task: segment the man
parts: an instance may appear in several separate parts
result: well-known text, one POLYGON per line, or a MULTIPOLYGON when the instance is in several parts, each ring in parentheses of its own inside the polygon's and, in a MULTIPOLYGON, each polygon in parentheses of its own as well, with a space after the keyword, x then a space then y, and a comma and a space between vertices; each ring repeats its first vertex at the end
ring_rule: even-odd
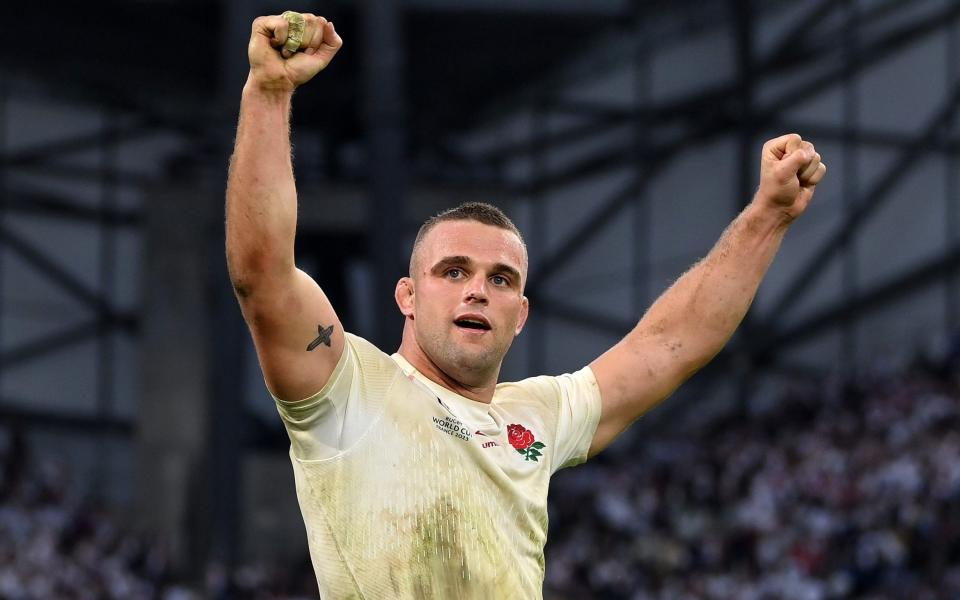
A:
POLYGON ((514 337, 521 332, 530 307, 523 294, 528 258, 520 233, 500 211, 486 204, 468 204, 430 219, 420 231, 411 256, 409 276, 399 280, 394 296, 405 319, 401 348, 392 357, 345 331, 320 287, 295 265, 293 253, 297 199, 290 158, 288 118, 293 91, 328 65, 342 44, 332 22, 306 14, 302 45, 288 44, 288 20, 276 15, 255 20, 248 50, 251 70, 243 92, 236 143, 227 190, 227 254, 231 278, 257 350, 263 373, 289 434, 298 496, 321 594, 325 598, 536 598, 542 595, 549 476, 559 468, 578 464, 605 448, 625 428, 705 364, 721 349, 741 320, 790 223, 804 211, 826 169, 812 145, 791 134, 764 145, 759 189, 751 204, 730 225, 712 251, 663 294, 623 340, 578 373, 497 384, 501 363, 514 337))

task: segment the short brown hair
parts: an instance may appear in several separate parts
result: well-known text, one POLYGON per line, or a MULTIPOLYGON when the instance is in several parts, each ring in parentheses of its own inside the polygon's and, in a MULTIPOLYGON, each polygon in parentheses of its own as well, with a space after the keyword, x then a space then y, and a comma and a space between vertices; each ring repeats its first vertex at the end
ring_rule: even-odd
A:
POLYGON ((514 233, 519 239, 526 255, 526 244, 519 230, 504 212, 497 207, 487 203, 479 202, 465 202, 456 207, 445 210, 427 219, 420 228, 415 239, 411 253, 409 269, 409 273, 412 278, 415 272, 414 263, 417 252, 423 240, 432 228, 441 222, 463 220, 470 220, 500 228, 514 233))

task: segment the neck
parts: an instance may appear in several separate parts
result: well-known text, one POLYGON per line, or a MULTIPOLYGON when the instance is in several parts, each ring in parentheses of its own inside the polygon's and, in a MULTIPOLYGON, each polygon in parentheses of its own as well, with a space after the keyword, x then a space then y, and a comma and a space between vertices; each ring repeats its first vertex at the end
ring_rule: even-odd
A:
POLYGON ((433 361, 416 341, 411 327, 405 326, 401 346, 398 352, 401 356, 424 376, 435 383, 455 393, 472 400, 488 404, 492 401, 497 381, 498 371, 491 377, 486 377, 481 381, 477 382, 471 381, 466 377, 448 373, 433 361))

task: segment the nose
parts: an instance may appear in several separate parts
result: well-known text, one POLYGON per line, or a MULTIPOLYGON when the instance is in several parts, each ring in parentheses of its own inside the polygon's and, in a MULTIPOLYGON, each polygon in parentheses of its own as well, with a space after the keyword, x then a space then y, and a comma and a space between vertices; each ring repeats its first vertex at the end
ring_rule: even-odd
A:
POLYGON ((472 277, 467 283, 464 289, 465 302, 476 302, 486 304, 488 301, 486 286, 486 280, 481 277, 472 277))

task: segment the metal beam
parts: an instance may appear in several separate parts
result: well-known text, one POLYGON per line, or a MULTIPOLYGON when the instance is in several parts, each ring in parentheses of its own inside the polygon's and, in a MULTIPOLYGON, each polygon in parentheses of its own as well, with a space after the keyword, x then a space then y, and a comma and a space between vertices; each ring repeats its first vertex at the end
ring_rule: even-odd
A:
MULTIPOLYGON (((631 287, 632 310, 634 315, 641 315, 652 300, 652 287, 651 282, 653 247, 653 223, 651 203, 638 196, 633 204, 631 219, 631 256, 632 260, 631 287)), ((653 47, 647 44, 638 43, 632 67, 633 106, 640 111, 649 104, 652 95, 653 67, 652 61, 653 47)), ((633 148, 636 157, 634 162, 638 169, 642 169, 642 157, 646 155, 650 140, 651 123, 643 119, 635 119, 632 126, 633 148)), ((648 27, 637 2, 638 12, 635 18, 634 33, 641 40, 648 38, 648 27)))
MULTIPOLYGON (((842 140, 843 197, 842 202, 845 215, 856 208, 856 200, 860 195, 859 140, 860 114, 860 96, 854 67, 858 61, 860 29, 859 24, 858 4, 856 0, 844 0, 845 14, 845 30, 843 50, 843 61, 850 67, 843 83, 843 103, 842 118, 848 129, 847 134, 842 140)), ((841 350, 838 364, 842 371, 856 378, 859 368, 855 320, 850 319, 841 323, 841 350)), ((842 255, 842 284, 844 300, 848 301, 856 295, 859 283, 858 256, 856 245, 847 240, 839 249, 842 255)))
POLYGON ((937 257, 876 284, 846 301, 841 301, 825 308, 798 323, 752 347, 748 350, 755 360, 762 361, 774 357, 784 348, 806 340, 848 319, 858 319, 873 311, 883 307, 914 293, 919 289, 937 282, 955 274, 960 267, 960 245, 937 257))
MULTIPOLYGON (((827 0, 820 6, 816 7, 796 24, 778 43, 777 47, 768 56, 768 64, 785 65, 802 65, 809 61, 810 55, 819 56, 831 51, 842 53, 847 31, 847 22, 842 22, 834 26, 832 30, 823 28, 819 25, 837 9, 842 8, 844 4, 835 0, 827 0), (826 42, 826 45, 816 46, 810 42, 826 42), (804 52, 796 52, 797 48, 803 47, 804 52)), ((887 0, 887 2, 874 4, 869 11, 859 13, 857 20, 860 25, 868 25, 910 5, 899 0, 887 0)))
POLYGON ((901 151, 911 146, 926 154, 944 154, 951 155, 960 154, 960 137, 946 135, 927 140, 922 145, 916 145, 921 136, 899 132, 853 127, 847 122, 835 124, 776 118, 765 124, 764 131, 769 133, 787 131, 802 132, 803 136, 818 142, 834 142, 841 143, 852 138, 852 142, 859 146, 901 151))
MULTIPOLYGON (((692 141, 711 137, 737 123, 737 117, 722 113, 693 131, 666 145, 654 148, 648 155, 648 168, 642 184, 637 182, 635 187, 629 185, 613 196, 585 223, 573 231, 554 253, 543 261, 541 267, 530 278, 532 291, 536 293, 541 281, 555 271, 570 257, 600 232, 603 226, 610 222, 651 177, 692 141)), ((783 92, 763 109, 754 113, 755 126, 761 127, 783 107, 817 94, 825 87, 844 77, 848 72, 848 65, 840 64, 829 68, 826 72, 783 92)), ((954 18, 960 13, 960 6, 952 6, 947 10, 917 24, 907 32, 899 31, 876 42, 874 47, 863 48, 857 66, 861 68, 883 58, 906 43, 919 39, 934 28, 942 25, 943 19, 954 18)), ((608 169, 634 159, 633 147, 618 147, 600 156, 587 159, 591 170, 608 169)), ((547 181, 532 182, 530 187, 560 184, 585 175, 576 169, 571 169, 547 181)), ((807 285, 812 273, 817 272, 816 263, 811 262, 805 271, 807 279, 796 285, 807 285)), ((921 136, 911 147, 918 146, 927 136, 921 136)), ((956 99, 947 104, 956 104, 956 99)))
MULTIPOLYGON (((842 301, 821 311, 782 332, 764 340, 755 339, 753 344, 748 346, 739 342, 730 344, 692 378, 689 385, 706 386, 717 377, 727 377, 732 366, 746 360, 749 366, 761 367, 766 371, 803 375, 804 371, 815 368, 799 368, 781 360, 780 356, 785 349, 830 329, 847 319, 860 318, 911 294, 923 287, 944 279, 960 270, 960 245, 941 256, 893 277, 870 288, 849 301, 842 301)), ((551 314, 563 318, 579 319, 583 317, 575 311, 561 310, 551 314)), ((671 416, 692 407, 680 405, 667 409, 671 416)))
POLYGON ((763 319, 768 326, 788 312, 818 278, 822 274, 824 264, 853 237, 859 228, 892 194, 907 172, 918 164, 923 155, 922 148, 931 140, 942 134, 944 125, 950 122, 960 105, 960 83, 954 88, 944 103, 923 128, 923 133, 892 162, 895 167, 882 173, 867 190, 861 194, 839 228, 806 263, 772 305, 776 314, 763 319))
MULTIPOLYGON (((947 244, 951 246, 960 246, 960 172, 960 163, 957 152, 946 157, 944 175, 944 224, 947 244)), ((956 85, 960 84, 960 21, 956 20, 948 25, 945 48, 945 79, 949 84, 956 85)), ((960 271, 955 270, 947 279, 944 292, 945 310, 945 331, 957 332, 960 327, 960 271)), ((957 135, 957 120, 956 113, 949 123, 945 124, 944 131, 945 136, 957 135)), ((954 0, 954 4, 960 4, 959 0, 954 0)))
MULTIPOLYGON (((34 173, 48 179, 53 178, 95 183, 99 183, 105 174, 102 166, 90 166, 55 164, 35 164, 31 163, 10 168, 10 172, 21 173, 34 173)), ((115 170, 113 175, 116 186, 145 187, 161 184, 162 179, 156 176, 128 171, 115 170)))
POLYGON ((109 301, 54 261, 28 241, 16 234, 4 224, 0 224, 0 244, 4 245, 70 295, 88 307, 96 311, 102 316, 118 322, 126 329, 131 328, 132 324, 128 317, 120 315, 112 306, 109 301))
POLYGON ((531 303, 539 313, 546 314, 550 316, 593 329, 612 336, 621 337, 627 334, 637 323, 639 318, 631 320, 617 318, 605 312, 582 309, 555 298, 537 297, 531 299, 531 303))
POLYGON ((408 180, 406 148, 407 144, 405 88, 406 62, 404 40, 404 12, 398 0, 364 0, 359 6, 363 37, 363 73, 362 82, 364 113, 368 134, 366 148, 368 170, 371 223, 369 242, 369 255, 377 267, 374 285, 374 329, 369 338, 381 348, 394 347, 398 344, 396 307, 392 296, 397 276, 404 274, 401 225, 406 214, 408 180), (388 215, 400 215, 399 220, 388 215))
MULTIPOLYGON (((684 98, 675 99, 666 104, 653 106, 643 110, 594 102, 554 102, 551 110, 581 114, 596 118, 608 130, 629 119, 642 118, 659 125, 673 125, 676 120, 688 120, 699 126, 700 138, 704 130, 717 129, 716 124, 723 124, 720 131, 736 126, 739 122, 730 112, 729 103, 739 94, 739 82, 732 81, 698 91, 684 98)), ((770 57, 759 62, 753 76, 758 79, 797 66, 810 66, 814 61, 825 62, 830 58, 826 72, 794 87, 767 104, 767 109, 758 109, 756 116, 762 121, 757 128, 781 111, 783 106, 796 103, 812 96, 844 77, 848 67, 840 61, 832 60, 825 48, 805 48, 798 54, 770 57)), ((936 30, 960 14, 960 6, 951 6, 927 18, 917 20, 902 28, 882 36, 863 48, 855 67, 862 69, 883 60, 936 30)), ((548 175, 547 187, 562 185, 605 169, 621 166, 627 153, 624 145, 603 153, 598 153, 575 165, 564 168, 563 172, 548 175)), ((575 143, 592 135, 589 127, 582 127, 582 136, 567 135, 562 138, 562 143, 575 143)), ((834 50, 841 50, 842 36, 837 36, 834 50)), ((485 156, 497 155, 498 148, 486 151, 485 156)), ((885 10, 884 5, 875 10, 885 10)))
MULTIPOLYGON (((629 188, 611 197, 604 206, 595 212, 595 216, 572 232, 553 254, 544 260, 540 269, 531 276, 531 284, 535 289, 541 279, 554 271, 568 258, 600 231, 601 226, 613 219, 629 199, 625 194, 638 192, 629 188)), ((848 64, 833 65, 824 73, 783 92, 763 109, 759 109, 754 113, 753 120, 756 127, 762 127, 785 106, 816 95, 824 88, 843 78, 848 72, 848 64)), ((869 48, 864 48, 859 55, 863 59, 856 65, 861 68, 876 61, 881 60, 904 44, 917 40, 942 24, 942 19, 955 18, 960 12, 960 6, 953 6, 940 14, 917 23, 907 31, 899 31, 876 42, 869 48)), ((672 142, 652 148, 648 157, 649 174, 659 170, 691 142, 709 138, 736 125, 739 120, 734 116, 722 113, 672 142)), ((592 157, 578 167, 572 167, 544 181, 531 182, 530 187, 539 189, 568 182, 602 170, 608 170, 635 159, 636 153, 631 141, 599 156, 592 157)))
POLYGON ((462 0, 452 3, 448 0, 405 0, 402 4, 407 9, 441 12, 446 11, 461 13, 468 12, 506 14, 516 13, 527 14, 541 14, 545 16, 582 16, 620 18, 628 14, 631 2, 627 0, 593 0, 586 2, 579 0, 462 0))
MULTIPOLYGON (((464 157, 471 162, 499 164, 523 156, 528 156, 538 147, 550 147, 579 142, 607 133, 625 125, 623 116, 608 113, 596 115, 587 115, 587 121, 558 131, 549 131, 537 136, 532 136, 518 142, 511 142, 464 157)), ((551 106, 551 112, 558 112, 551 106)))
MULTIPOLYGON (((592 311, 573 306, 561 300, 544 298, 537 301, 536 306, 539 312, 548 316, 593 329, 617 338, 623 337, 636 326, 638 319, 632 320, 613 317, 606 313, 592 311)), ((717 369, 725 369, 734 357, 745 355, 744 345, 738 344, 726 349, 706 367, 702 371, 700 377, 711 376, 710 371, 717 369)), ((762 366, 780 372, 811 373, 820 371, 812 367, 800 368, 800 366, 778 360, 762 366)), ((762 361, 770 353, 776 353, 778 345, 764 342, 762 350, 759 343, 752 346, 757 349, 750 352, 753 356, 753 361, 762 361)), ((790 329, 790 335, 802 335, 806 330, 802 328, 810 325, 807 324, 790 329)), ((929 274, 925 272, 908 281, 914 282, 929 274)), ((830 318, 838 319, 853 309, 844 310, 842 314, 830 318)), ((890 301, 887 297, 877 297, 876 302, 890 301)), ((888 284, 892 291, 900 291, 893 288, 900 281, 888 284)), ((793 339, 787 339, 784 343, 791 343, 793 339)), ((834 326, 830 323, 821 327, 834 326)), ((953 267, 957 266, 955 257, 953 267)), ((941 271, 938 276, 944 276, 941 271)))
POLYGON ((777 45, 768 55, 767 62, 778 62, 786 60, 795 49, 802 46, 810 31, 814 30, 822 21, 830 16, 841 4, 835 0, 821 0, 821 2, 813 7, 797 20, 793 26, 778 39, 777 45))
POLYGON ((7 200, 6 210, 11 213, 49 217, 71 220, 84 223, 103 224, 110 226, 139 227, 142 223, 143 218, 141 212, 122 208, 108 209, 81 205, 59 196, 47 193, 18 191, 15 195, 7 200))
POLYGON ((122 316, 115 320, 92 319, 69 328, 16 346, 0 354, 0 368, 7 369, 90 340, 96 338, 104 326, 125 329, 134 329, 137 320, 131 316, 122 316))
MULTIPOLYGON (((640 15, 645 21, 645 37, 641 39, 617 29, 604 36, 598 36, 598 42, 578 51, 571 61, 562 62, 555 70, 542 79, 522 88, 517 92, 494 104, 481 115, 476 121, 486 123, 494 121, 536 101, 546 91, 582 84, 582 80, 603 72, 609 72, 632 59, 636 52, 636 44, 645 44, 653 48, 666 48, 688 37, 712 30, 725 23, 726 12, 722 2, 709 2, 689 3, 689 10, 675 10, 681 3, 643 1, 638 3, 640 15)), ((772 14, 783 7, 795 5, 791 0, 767 0, 757 7, 758 15, 772 14)), ((624 24, 629 22, 625 17, 624 24)))
MULTIPOLYGON (((6 69, 0 66, 0 153, 5 152, 9 144, 8 133, 8 95, 9 77, 6 69)), ((7 290, 3 282, 7 279, 6 275, 8 271, 9 260, 5 253, 0 248, 0 347, 3 347, 5 314, 6 310, 7 290)), ((7 220, 7 206, 10 200, 8 175, 5 169, 0 169, 0 229, 4 226, 7 220)), ((2 378, 3 372, 0 368, 0 386, 2 386, 2 378)))
POLYGON ((119 142, 133 140, 154 132, 160 123, 147 119, 138 119, 135 123, 120 125, 115 125, 103 130, 45 142, 11 152, 0 157, 0 167, 10 167, 37 164, 43 164, 54 158, 86 151, 97 150, 103 136, 108 135, 119 142))
POLYGON ((667 163, 667 158, 650 162, 643 173, 633 176, 606 201, 605 205, 597 210, 570 235, 554 252, 543 259, 539 266, 529 277, 530 292, 534 297, 542 293, 542 283, 593 238, 618 215, 621 210, 635 200, 644 188, 667 163))
POLYGON ((53 430, 63 433, 130 438, 134 433, 133 423, 127 419, 115 417, 108 418, 78 414, 66 414, 61 410, 47 410, 20 408, 16 405, 36 404, 35 402, 7 397, 0 399, 0 422, 37 430, 53 430))
MULTIPOLYGON (((737 84, 736 105, 738 110, 737 155, 737 176, 736 189, 731 208, 731 219, 735 218, 751 200, 756 184, 756 179, 753 172, 756 151, 754 139, 757 128, 753 116, 756 102, 755 51, 754 47, 755 25, 752 0, 730 0, 730 9, 734 16, 734 25, 732 33, 736 50, 737 76, 737 84)), ((749 368, 738 368, 734 375, 737 380, 737 388, 736 399, 742 410, 746 410, 748 402, 754 391, 754 374, 749 368)), ((754 335, 753 316, 748 312, 744 317, 739 327, 739 334, 741 338, 751 339, 754 335)))
MULTIPOLYGON (((678 118, 683 117, 693 119, 694 130, 680 137, 680 144, 684 146, 691 142, 712 137, 739 125, 740 120, 728 105, 737 92, 736 83, 725 85, 720 92, 711 92, 690 100, 675 113, 665 108, 661 117, 672 113, 678 118)), ((869 46, 863 48, 856 67, 861 69, 882 60, 943 26, 943 20, 953 18, 960 14, 960 7, 952 7, 938 14, 876 40, 869 46)), ((762 127, 786 106, 794 105, 814 96, 843 78, 847 74, 848 66, 834 61, 829 63, 824 72, 785 91, 754 113, 753 120, 756 127, 762 127)), ((621 166, 632 157, 629 147, 630 143, 624 143, 604 152, 595 154, 577 164, 565 166, 562 172, 549 174, 540 185, 548 188, 567 184, 583 178, 621 166)), ((663 124, 663 118, 654 121, 663 124)), ((656 155, 659 148, 650 153, 656 155)))

